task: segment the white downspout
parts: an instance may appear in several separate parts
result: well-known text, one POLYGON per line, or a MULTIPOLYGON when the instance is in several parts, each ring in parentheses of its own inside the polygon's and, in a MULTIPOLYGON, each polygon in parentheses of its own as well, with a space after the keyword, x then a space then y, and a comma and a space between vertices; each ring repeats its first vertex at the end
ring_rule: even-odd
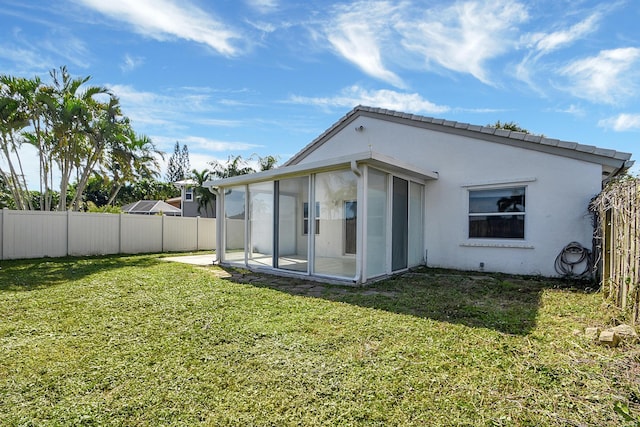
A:
POLYGON ((355 160, 351 160, 350 165, 351 170, 359 179, 361 176, 361 172, 358 168, 357 166, 357 162, 355 160))

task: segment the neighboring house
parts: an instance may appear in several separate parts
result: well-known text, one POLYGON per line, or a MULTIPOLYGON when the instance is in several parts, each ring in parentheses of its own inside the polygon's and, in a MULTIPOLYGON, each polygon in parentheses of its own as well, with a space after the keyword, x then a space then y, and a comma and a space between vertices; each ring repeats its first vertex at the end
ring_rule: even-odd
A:
POLYGON ((169 216, 181 216, 181 210, 163 201, 157 200, 142 200, 126 205, 121 208, 122 212, 133 214, 154 215, 163 214, 169 216))
POLYGON ((631 165, 630 154, 516 132, 437 119, 374 108, 360 106, 355 108, 278 169, 204 183, 218 194, 217 252, 220 263, 284 274, 292 274, 359 284, 421 265, 457 269, 554 276, 554 259, 568 243, 576 241, 587 247, 591 246, 593 228, 588 209, 590 199, 599 193, 605 180, 624 171, 631 165))
POLYGON ((179 195, 178 197, 176 197, 170 198, 165 200, 165 202, 172 206, 177 207, 175 208, 181 209, 182 199, 179 195))
POLYGON ((211 205, 206 208, 204 207, 200 208, 200 212, 198 212, 199 204, 196 198, 194 188, 197 182, 191 179, 186 179, 172 183, 181 190, 180 203, 182 211, 182 216, 189 217, 195 217, 199 216, 205 218, 215 218, 215 199, 211 205))

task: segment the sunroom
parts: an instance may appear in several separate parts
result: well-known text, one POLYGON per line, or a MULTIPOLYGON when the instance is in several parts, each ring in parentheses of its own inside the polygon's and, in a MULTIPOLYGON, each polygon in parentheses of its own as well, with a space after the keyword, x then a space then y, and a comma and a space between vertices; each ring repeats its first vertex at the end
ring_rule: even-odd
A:
POLYGON ((327 281, 359 285, 424 263, 425 253, 425 187, 428 182, 437 179, 437 172, 425 171, 417 167, 374 152, 368 152, 317 162, 300 164, 248 175, 239 176, 204 183, 217 194, 217 260, 220 264, 284 275, 293 275, 327 281))

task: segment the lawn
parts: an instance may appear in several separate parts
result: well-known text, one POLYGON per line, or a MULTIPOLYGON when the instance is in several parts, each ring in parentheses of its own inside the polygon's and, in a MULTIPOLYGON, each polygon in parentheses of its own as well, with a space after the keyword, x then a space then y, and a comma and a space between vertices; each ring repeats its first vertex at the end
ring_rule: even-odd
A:
POLYGON ((3 261, 0 265, 0 426, 57 425, 249 425, 368 425, 605 426, 636 425, 640 400, 640 352, 632 345, 611 349, 590 343, 582 333, 585 326, 605 326, 613 322, 598 293, 571 287, 568 283, 475 273, 468 274, 428 269, 419 270, 363 288, 330 286, 161 261, 157 255, 145 256, 3 261))

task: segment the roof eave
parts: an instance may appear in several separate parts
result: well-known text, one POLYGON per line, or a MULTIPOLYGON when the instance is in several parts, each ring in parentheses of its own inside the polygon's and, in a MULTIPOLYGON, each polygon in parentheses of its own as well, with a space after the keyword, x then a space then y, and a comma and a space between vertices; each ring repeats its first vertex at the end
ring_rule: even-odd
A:
POLYGON ((438 173, 434 171, 428 171, 411 164, 374 152, 363 152, 350 155, 308 163, 285 166, 271 170, 217 180, 211 180, 203 183, 204 187, 213 188, 227 187, 286 178, 327 171, 343 169, 350 167, 354 161, 357 165, 364 164, 369 164, 380 168, 403 173, 423 181, 438 179, 438 173))

